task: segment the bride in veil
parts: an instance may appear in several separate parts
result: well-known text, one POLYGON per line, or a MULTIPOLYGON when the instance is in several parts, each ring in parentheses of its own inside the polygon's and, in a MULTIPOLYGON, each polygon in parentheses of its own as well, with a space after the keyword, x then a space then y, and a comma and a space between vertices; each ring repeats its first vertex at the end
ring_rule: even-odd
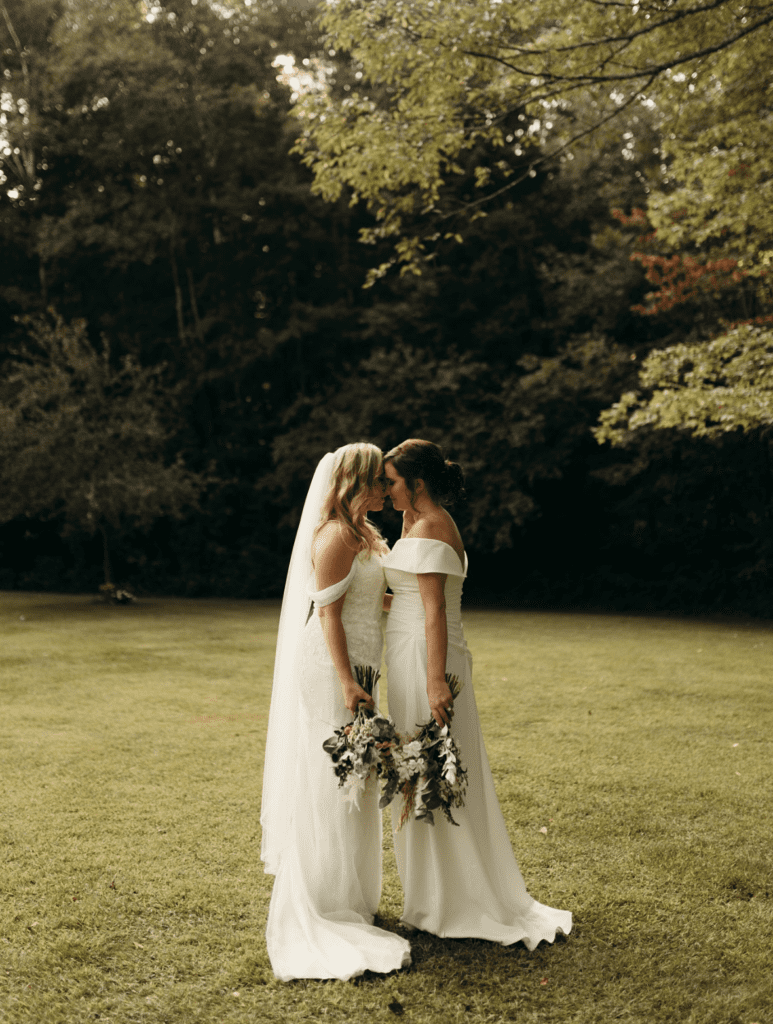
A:
POLYGON ((360 701, 374 704, 353 678, 353 665, 380 667, 382 652, 381 615, 386 587, 382 559, 388 548, 366 514, 383 508, 384 495, 382 453, 373 445, 359 443, 345 446, 322 458, 314 475, 298 529, 285 588, 278 635, 264 769, 262 811, 262 856, 266 872, 275 875, 266 933, 268 951, 274 973, 281 981, 308 978, 347 980, 368 970, 385 974, 410 963, 410 945, 405 939, 372 924, 381 892, 381 817, 375 780, 366 789, 357 808, 343 801, 322 742, 349 720, 360 701))

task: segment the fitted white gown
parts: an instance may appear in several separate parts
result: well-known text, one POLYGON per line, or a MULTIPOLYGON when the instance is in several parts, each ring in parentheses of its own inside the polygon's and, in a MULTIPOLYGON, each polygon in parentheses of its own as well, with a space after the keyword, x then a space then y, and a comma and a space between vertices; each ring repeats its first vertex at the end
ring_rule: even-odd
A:
MULTIPOLYGON (((514 855, 495 791, 480 726, 472 682, 472 659, 464 637, 461 619, 461 593, 467 565, 462 566, 452 546, 432 539, 406 538, 398 541, 384 562, 387 581, 394 594, 386 628, 386 659, 390 713, 399 732, 412 732, 431 717, 426 691, 427 655, 424 611, 416 574, 434 572, 447 574, 445 592, 448 629, 447 672, 458 676, 464 685, 455 701, 452 731, 469 776, 465 807, 452 810, 459 827, 451 825, 436 811, 434 826, 411 818, 395 836, 396 860, 404 891, 403 923, 441 937, 486 939, 508 945, 522 940, 531 951, 543 940, 553 942, 557 933, 570 934, 572 913, 540 904, 528 894, 514 855)), ((395 825, 400 812, 395 800, 392 817, 395 825)))
MULTIPOLYGON (((295 771, 294 811, 291 825, 292 837, 279 863, 271 900, 266 933, 268 951, 274 973, 282 981, 305 978, 346 980, 367 970, 387 973, 410 963, 410 945, 404 938, 372 925, 381 892, 381 823, 377 785, 368 785, 357 809, 350 809, 340 792, 331 761, 321 746, 335 729, 351 721, 315 608, 304 629, 298 687, 298 727, 303 738, 298 764, 286 766, 288 771, 295 771)), ((380 556, 357 556, 345 581, 311 596, 324 605, 346 593, 342 616, 351 663, 380 668, 382 651, 381 612, 385 583, 380 556)))

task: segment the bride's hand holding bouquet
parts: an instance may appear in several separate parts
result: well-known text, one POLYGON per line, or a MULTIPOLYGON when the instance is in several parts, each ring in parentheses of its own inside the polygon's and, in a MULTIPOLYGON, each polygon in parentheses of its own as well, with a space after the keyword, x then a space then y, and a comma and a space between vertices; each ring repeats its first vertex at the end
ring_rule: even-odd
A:
POLYGON ((461 681, 454 675, 446 674, 444 681, 451 701, 444 705, 443 725, 439 724, 435 713, 414 735, 403 740, 392 756, 400 779, 399 790, 403 798, 403 807, 397 827, 398 831, 413 814, 417 820, 435 825, 433 811, 440 810, 451 825, 458 825, 451 813, 451 808, 464 806, 467 786, 467 773, 458 747, 450 732, 450 721, 453 716, 452 706, 462 687, 461 681))
MULTIPOLYGON (((359 808, 360 797, 370 779, 377 776, 381 781, 384 792, 394 793, 398 787, 392 754, 399 741, 393 721, 376 708, 373 693, 381 673, 370 666, 357 666, 353 670, 357 688, 362 694, 362 699, 356 702, 353 710, 345 694, 347 706, 353 714, 353 721, 341 727, 323 743, 323 748, 331 758, 338 783, 351 807, 359 808)), ((381 807, 386 806, 382 796, 381 807)))

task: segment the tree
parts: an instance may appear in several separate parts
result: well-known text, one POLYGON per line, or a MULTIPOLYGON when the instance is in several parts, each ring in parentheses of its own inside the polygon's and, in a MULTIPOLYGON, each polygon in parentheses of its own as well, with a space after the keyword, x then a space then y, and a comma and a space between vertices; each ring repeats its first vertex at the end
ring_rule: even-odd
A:
POLYGON ((183 386, 188 428, 180 435, 191 464, 200 469, 216 459, 223 484, 208 491, 206 527, 193 519, 190 532, 213 530, 219 547, 239 533, 270 529, 272 516, 253 486, 269 463, 269 445, 282 404, 293 399, 323 367, 352 312, 341 308, 343 297, 356 289, 362 272, 342 254, 355 232, 348 209, 330 209, 309 193, 309 173, 290 157, 289 91, 278 82, 273 60, 289 43, 302 54, 308 30, 300 14, 266 3, 231 7, 180 0, 149 4, 135 0, 35 0, 37 19, 30 19, 21 0, 5 0, 30 74, 22 75, 17 52, 0 20, 3 103, 14 110, 35 112, 29 123, 9 112, 0 135, 0 231, 0 349, 18 342, 19 325, 12 314, 41 312, 51 303, 67 320, 86 319, 95 344, 104 330, 116 358, 127 352, 145 367, 164 360, 172 379, 183 386), (34 179, 22 181, 13 150, 24 145, 25 131, 33 132, 34 179), (231 509, 249 510, 235 521, 231 509))
MULTIPOLYGON (((738 83, 760 67, 755 58, 769 50, 773 12, 772 0, 738 6, 727 0, 645 0, 631 4, 585 0, 544 0, 526 5, 518 0, 446 0, 442 4, 424 0, 340 0, 324 6, 320 21, 326 32, 325 51, 349 53, 358 81, 343 94, 334 87, 309 91, 298 108, 303 132, 299 145, 315 174, 316 188, 327 198, 336 199, 344 189, 354 200, 363 200, 378 219, 377 227, 363 233, 365 241, 396 236, 394 262, 418 273, 434 241, 457 230, 449 225, 475 217, 490 196, 512 187, 517 180, 506 160, 498 170, 482 166, 477 174, 480 197, 445 209, 441 201, 444 182, 459 171, 460 155, 484 140, 503 149, 525 149, 538 143, 543 147, 524 174, 534 174, 538 163, 570 148, 577 140, 612 123, 625 109, 645 103, 659 111, 666 135, 682 111, 672 103, 659 107, 661 92, 672 99, 675 85, 695 89, 693 75, 711 76, 713 64, 725 58, 738 83)), ((389 265, 384 263, 372 276, 383 274, 389 265)))
MULTIPOLYGON (((642 315, 678 317, 681 307, 692 319, 679 343, 650 355, 643 365, 638 391, 628 393, 603 415, 596 435, 599 440, 625 445, 646 430, 676 428, 698 437, 719 437, 722 433, 767 431, 773 414, 773 380, 770 363, 773 346, 773 278, 773 163, 769 143, 773 73, 768 62, 769 34, 758 33, 690 72, 673 73, 659 98, 669 130, 662 134, 662 180, 652 182, 646 209, 618 216, 643 232, 635 258, 641 261, 654 288, 637 308, 642 315)), ((745 13, 747 21, 761 10, 745 13)))
MULTIPOLYGON (((425 243, 420 276, 390 274, 377 289, 361 290, 368 266, 388 260, 393 238, 370 234, 377 246, 356 246, 358 231, 375 226, 364 202, 351 207, 347 185, 333 204, 310 194, 311 171, 287 155, 304 119, 292 116, 291 78, 273 63, 291 52, 340 107, 365 87, 381 118, 395 94, 369 80, 354 56, 314 40, 313 2, 174 0, 2 0, 20 40, 32 88, 27 90, 19 51, 0 20, 5 141, 22 151, 27 137, 37 165, 32 188, 22 190, 15 153, 0 155, 6 182, 0 185, 0 348, 19 347, 20 325, 10 315, 45 309, 44 292, 66 321, 87 320, 91 347, 101 353, 100 331, 110 337, 110 364, 117 369, 126 353, 142 368, 165 362, 182 423, 172 445, 192 470, 216 466, 197 513, 134 530, 122 519, 120 557, 140 586, 177 593, 270 596, 280 584, 300 482, 318 452, 364 433, 389 446, 411 431, 437 438, 461 459, 471 474, 465 533, 476 552, 477 578, 499 575, 502 559, 575 565, 589 595, 593 556, 614 531, 621 561, 629 554, 634 521, 660 522, 654 533, 681 552, 690 538, 698 561, 706 561, 699 496, 689 526, 666 527, 649 509, 652 487, 662 496, 661 520, 688 492, 671 485, 671 448, 689 466, 690 494, 701 496, 706 479, 734 473, 727 508, 759 469, 751 457, 742 465, 742 438, 726 438, 715 456, 712 441, 674 440, 673 431, 635 432, 630 457, 635 463, 646 447, 651 466, 619 491, 602 485, 593 474, 625 460, 590 434, 600 410, 634 387, 641 358, 654 346, 684 340, 702 315, 700 338, 745 315, 727 302, 730 274, 716 299, 708 273, 701 277, 701 301, 642 318, 630 307, 652 305, 634 249, 659 260, 674 260, 665 242, 634 243, 608 208, 643 210, 667 176, 665 193, 678 189, 659 135, 671 107, 696 81, 662 73, 645 101, 625 104, 626 86, 607 83, 578 90, 560 107, 513 108, 500 123, 505 144, 483 133, 456 160, 460 173, 445 173, 434 212, 417 204, 402 215, 402 228, 425 243), (563 143, 615 110, 614 119, 561 153, 563 143)), ((60 546, 49 525, 19 518, 0 531, 6 550, 4 586, 47 585, 43 556, 65 586, 85 586, 91 547, 74 534, 60 546)), ((710 249, 687 245, 678 259, 711 262, 710 249)), ((718 527, 729 553, 736 537, 726 516, 718 527)), ((659 539, 647 548, 646 564, 658 562, 659 539)), ((468 127, 486 127, 470 103, 468 127)), ((426 2, 403 10, 446 12, 426 2)))
POLYGON ((696 437, 717 438, 726 433, 739 430, 745 433, 764 431, 767 436, 773 423, 773 331, 750 325, 741 325, 710 341, 699 344, 679 344, 652 351, 644 361, 639 376, 639 387, 645 391, 627 391, 611 408, 604 411, 594 434, 599 442, 608 441, 618 445, 631 444, 637 431, 680 428, 696 437))
POLYGON ((29 86, 20 68, 18 55, 0 20, 0 63, 3 106, 35 111, 29 127, 11 111, 0 134, 0 262, 0 358, 23 338, 16 314, 42 312, 51 303, 67 321, 86 319, 95 346, 102 331, 108 335, 114 360, 127 353, 144 367, 164 361, 179 391, 186 421, 179 438, 188 464, 199 471, 215 462, 220 482, 206 491, 203 515, 193 517, 171 537, 160 523, 151 537, 125 538, 126 544, 155 545, 157 569, 148 570, 148 586, 190 587, 189 592, 214 592, 262 596, 276 548, 276 512, 258 482, 270 466, 270 446, 285 407, 327 375, 330 364, 362 357, 358 315, 370 298, 360 290, 365 252, 355 244, 362 217, 343 204, 329 206, 309 192, 310 173, 288 154, 296 131, 290 117, 290 90, 277 80, 276 56, 287 51, 305 54, 311 29, 305 5, 192 3, 188 0, 146 3, 135 0, 36 0, 35 19, 26 18, 25 0, 4 0, 29 67, 29 86), (28 189, 12 157, 34 128, 35 179, 28 189))
POLYGON ((105 584, 112 584, 108 536, 108 530, 122 531, 128 524, 147 526, 160 516, 182 517, 184 512, 196 506, 205 478, 188 470, 180 457, 169 457, 169 449, 177 424, 174 418, 174 396, 164 387, 162 366, 144 370, 127 355, 116 368, 112 363, 107 339, 99 350, 89 342, 84 321, 67 324, 58 318, 30 320, 27 325, 33 343, 6 366, 0 386, 0 523, 22 516, 59 519, 65 531, 79 530, 102 534, 105 584))
POLYGON ((533 497, 535 483, 560 478, 589 436, 587 432, 601 409, 631 374, 627 351, 598 339, 577 339, 555 357, 543 359, 527 354, 505 375, 471 355, 451 349, 443 355, 399 345, 377 349, 352 372, 332 381, 314 404, 304 398, 288 413, 288 430, 277 438, 273 449, 280 470, 271 482, 282 494, 287 505, 297 508, 297 485, 308 478, 320 454, 354 438, 368 439, 385 449, 412 435, 435 441, 464 466, 468 480, 468 498, 461 517, 467 542, 477 551, 496 551, 512 547, 515 529, 539 512, 533 497), (399 402, 399 428, 395 421, 395 407, 399 402))
POLYGON ((26 117, 5 118, 6 152, 0 155, 5 180, 4 199, 27 214, 31 247, 38 252, 52 285, 73 270, 72 259, 97 258, 119 273, 137 262, 164 268, 174 295, 174 313, 180 343, 196 339, 209 324, 210 310, 201 311, 201 268, 194 265, 196 255, 218 251, 265 219, 267 202, 276 183, 277 152, 286 148, 282 139, 284 96, 271 68, 272 51, 264 26, 255 24, 256 16, 226 20, 204 3, 200 9, 181 1, 152 6, 134 0, 104 0, 97 4, 71 0, 66 6, 35 0, 48 13, 48 39, 41 40, 21 21, 19 43, 27 57, 25 75, 8 68, 6 107, 22 110, 26 117), (35 145, 23 167, 16 153, 33 134, 35 145))

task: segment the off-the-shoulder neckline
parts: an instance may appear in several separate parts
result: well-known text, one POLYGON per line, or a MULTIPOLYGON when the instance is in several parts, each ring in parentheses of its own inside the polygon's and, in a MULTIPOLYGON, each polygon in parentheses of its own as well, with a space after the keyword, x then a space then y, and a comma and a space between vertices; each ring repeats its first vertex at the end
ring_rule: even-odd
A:
POLYGON ((464 560, 460 559, 458 553, 453 546, 442 540, 431 538, 409 537, 397 539, 392 550, 396 548, 398 544, 407 541, 415 542, 418 541, 440 544, 450 548, 450 549, 456 557, 463 570, 467 561, 466 549, 464 555, 464 560))

